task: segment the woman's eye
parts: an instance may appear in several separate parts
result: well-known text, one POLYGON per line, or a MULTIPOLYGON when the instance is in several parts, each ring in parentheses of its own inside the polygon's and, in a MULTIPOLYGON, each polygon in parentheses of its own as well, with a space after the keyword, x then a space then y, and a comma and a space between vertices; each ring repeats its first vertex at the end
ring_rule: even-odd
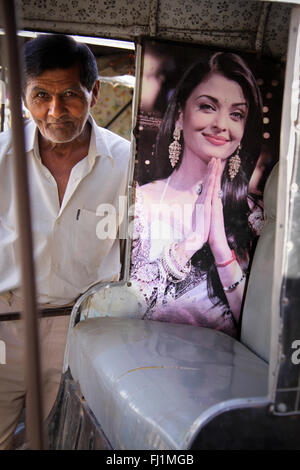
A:
POLYGON ((211 104, 207 104, 203 103, 199 105, 199 109, 201 110, 208 111, 214 111, 215 109, 211 104))
POLYGON ((236 111, 238 112, 234 112, 231 114, 234 120, 240 120, 244 119, 244 113, 240 112, 236 111))

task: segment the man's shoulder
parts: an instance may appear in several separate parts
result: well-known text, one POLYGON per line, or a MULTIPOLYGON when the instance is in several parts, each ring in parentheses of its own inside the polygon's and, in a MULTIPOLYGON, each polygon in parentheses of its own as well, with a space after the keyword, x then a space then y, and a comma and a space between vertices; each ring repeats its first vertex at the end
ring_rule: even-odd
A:
MULTIPOLYGON (((3 132, 0 132, 0 156, 1 162, 6 155, 12 154, 13 150, 13 146, 12 133, 11 129, 9 129, 3 132)), ((36 126, 34 122, 30 119, 25 121, 24 125, 24 129, 25 141, 30 138, 30 137, 35 130, 36 126)))
POLYGON ((1 132, 0 133, 0 142, 3 143, 7 141, 11 140, 11 129, 1 132))
POLYGON ((105 145, 106 149, 105 150, 109 152, 114 159, 129 159, 130 155, 130 148, 131 144, 128 140, 113 132, 109 130, 99 126, 95 126, 96 137, 97 141, 100 139, 99 146, 102 147, 101 142, 105 145))
POLYGON ((108 136, 106 137, 114 138, 117 140, 122 141, 128 144, 130 144, 130 142, 126 139, 118 134, 106 128, 97 125, 96 124, 95 129, 102 134, 108 136))
POLYGON ((11 130, 6 130, 8 131, 1 132, 0 135, 0 163, 7 154, 11 153, 12 149, 12 137, 11 130))

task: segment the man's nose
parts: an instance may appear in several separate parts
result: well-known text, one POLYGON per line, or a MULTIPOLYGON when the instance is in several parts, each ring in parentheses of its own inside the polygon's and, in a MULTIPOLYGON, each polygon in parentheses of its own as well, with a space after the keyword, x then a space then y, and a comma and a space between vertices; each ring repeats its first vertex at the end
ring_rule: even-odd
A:
POLYGON ((62 98, 59 96, 53 96, 51 101, 49 104, 48 114, 55 118, 55 119, 59 119, 66 111, 62 98))

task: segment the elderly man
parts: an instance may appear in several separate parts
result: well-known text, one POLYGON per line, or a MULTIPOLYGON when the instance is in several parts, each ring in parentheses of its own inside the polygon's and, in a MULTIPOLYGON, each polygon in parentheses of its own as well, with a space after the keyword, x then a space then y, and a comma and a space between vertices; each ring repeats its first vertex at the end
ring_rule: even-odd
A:
MULTIPOLYGON (((120 269, 120 253, 118 237, 100 237, 97 228, 100 218, 96 209, 103 204, 110 204, 116 207, 120 197, 126 194, 130 147, 129 142, 107 130, 98 127, 90 115, 90 108, 96 104, 99 88, 96 60, 88 47, 62 35, 42 35, 24 45, 25 79, 24 102, 33 119, 25 127, 26 154, 28 161, 34 244, 34 256, 36 272, 37 301, 41 309, 52 309, 52 315, 41 319, 40 326, 44 403, 44 417, 48 415, 56 397, 62 366, 70 308, 75 299, 92 285, 100 281, 118 280, 120 269)), ((18 237, 15 216, 16 201, 13 184, 13 152, 10 133, 2 133, 0 140, 0 314, 20 311, 22 307, 20 288, 20 272, 16 242, 18 237)), ((12 447, 14 431, 24 404, 25 391, 23 355, 23 321, 6 319, 0 322, 0 338, 6 344, 6 364, 0 364, 0 449, 12 447)))

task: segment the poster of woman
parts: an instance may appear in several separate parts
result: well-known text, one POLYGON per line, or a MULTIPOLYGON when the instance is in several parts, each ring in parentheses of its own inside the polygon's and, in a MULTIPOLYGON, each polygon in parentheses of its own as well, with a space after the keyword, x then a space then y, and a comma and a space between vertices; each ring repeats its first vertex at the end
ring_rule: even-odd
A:
MULTIPOLYGON (((264 83, 263 78, 257 78, 245 59, 239 54, 227 51, 210 51, 185 45, 146 42, 144 46, 144 65, 141 79, 140 124, 137 139, 136 195, 131 260, 131 279, 143 294, 147 304, 145 319, 183 323, 216 329, 237 337, 251 259, 256 240, 263 226, 263 212, 262 193, 263 181, 277 159, 276 119, 273 120, 272 134, 265 132, 266 112, 259 83, 264 83), (264 163, 268 170, 257 177, 257 173, 264 163), (174 83, 173 89, 168 89, 168 83, 174 83)), ((273 80, 275 94, 280 102, 279 80, 273 80)), ((260 61, 253 68, 261 74, 264 68, 260 61)), ((276 114, 281 114, 277 104, 276 114)))

